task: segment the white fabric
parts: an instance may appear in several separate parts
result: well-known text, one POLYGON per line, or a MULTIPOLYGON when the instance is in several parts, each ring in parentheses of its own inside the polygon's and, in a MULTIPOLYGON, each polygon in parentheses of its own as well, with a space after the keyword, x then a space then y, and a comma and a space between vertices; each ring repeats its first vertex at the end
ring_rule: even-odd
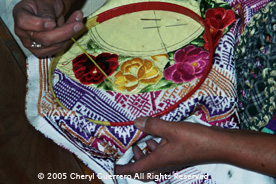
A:
MULTIPOLYGON (((193 170, 201 171, 203 173, 207 173, 213 177, 211 181, 215 181, 208 184, 275 184, 275 179, 271 177, 254 172, 227 164, 206 164, 204 165, 200 165, 193 167, 192 166, 193 170)), ((124 180, 120 180, 119 184, 120 183, 125 184, 155 184, 155 182, 143 182, 132 179, 128 179, 124 180)), ((126 153, 117 163, 118 164, 128 163, 133 154, 132 150, 128 150, 126 153)), ((189 117, 184 121, 195 123, 198 123, 207 126, 211 126, 203 121, 198 117, 193 115, 189 117)), ((178 180, 172 180, 166 181, 161 183, 163 184, 167 183, 171 184, 182 183, 192 183, 192 181, 188 181, 184 179, 182 181, 178 180)), ((146 147, 145 141, 149 139, 149 136, 144 139, 140 141, 142 142, 138 146, 142 148, 146 147)), ((181 171, 177 174, 184 175, 184 172, 181 171)), ((161 141, 161 139, 156 139, 157 142, 161 141)))
MULTIPOLYGON (((209 164, 207 165, 201 165, 194 167, 196 169, 205 173, 209 173, 213 177, 212 179, 218 184, 244 184, 248 183, 253 184, 273 184, 276 182, 273 178, 253 172, 238 168, 230 165, 222 164, 209 164)), ((0 3, 0 10, 2 19, 4 20, 10 30, 14 36, 13 27, 13 17, 11 16, 12 10, 14 6, 19 0, 2 0, 0 3)), ((86 16, 97 9, 99 7, 106 1, 104 0, 89 0, 86 4, 83 10, 85 15, 86 16)), ((71 152, 78 153, 77 155, 80 157, 86 157, 80 153, 80 152, 61 136, 57 139, 57 144, 61 145, 70 149, 71 152)), ((28 72, 28 76, 34 76, 34 78, 39 78, 37 70, 37 62, 33 62, 29 67, 28 72)), ((43 126, 37 126, 36 128, 41 131, 43 129, 49 130, 46 136, 50 138, 55 137, 56 134, 46 122, 43 126)), ((128 150, 127 152, 117 163, 123 164, 127 163, 133 154, 131 150, 128 150)), ((27 96, 27 107, 37 107, 37 105, 29 102, 35 102, 32 100, 39 93, 32 93, 27 96)), ((33 122, 45 121, 41 119, 35 119, 36 110, 34 108, 34 111, 27 114, 29 119, 32 119, 32 123, 33 122)), ((196 116, 192 116, 186 121, 194 122, 198 122, 202 124, 207 125, 206 123, 202 121, 196 116)), ((126 179, 128 180, 121 181, 118 183, 143 183, 136 180, 126 179)), ((29 53, 22 45, 18 38, 15 36, 19 44, 24 51, 27 56, 29 53)), ((39 85, 33 83, 28 85, 30 91, 39 85)), ((143 147, 145 146, 144 139, 139 146, 143 147)), ((32 55, 28 60, 36 60, 32 55)), ((171 181, 168 183, 176 183, 180 181, 171 181)), ((183 181, 179 183, 185 183, 184 179, 183 181)), ((154 181, 149 183, 155 183, 154 181)))

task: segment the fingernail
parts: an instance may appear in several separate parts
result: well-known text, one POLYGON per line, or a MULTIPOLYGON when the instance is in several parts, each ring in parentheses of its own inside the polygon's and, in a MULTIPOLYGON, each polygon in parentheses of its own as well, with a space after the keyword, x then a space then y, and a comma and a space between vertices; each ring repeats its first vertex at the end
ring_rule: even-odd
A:
POLYGON ((81 30, 83 26, 81 26, 83 25, 79 23, 77 24, 73 27, 73 28, 75 32, 77 32, 81 30))
POLYGON ((52 21, 48 22, 45 22, 44 27, 48 29, 49 28, 54 28, 56 25, 56 23, 52 21))
POLYGON ((145 126, 146 122, 148 118, 146 117, 140 117, 134 120, 134 124, 138 129, 146 127, 145 126))
POLYGON ((82 18, 82 14, 78 14, 75 19, 76 21, 80 21, 82 18))

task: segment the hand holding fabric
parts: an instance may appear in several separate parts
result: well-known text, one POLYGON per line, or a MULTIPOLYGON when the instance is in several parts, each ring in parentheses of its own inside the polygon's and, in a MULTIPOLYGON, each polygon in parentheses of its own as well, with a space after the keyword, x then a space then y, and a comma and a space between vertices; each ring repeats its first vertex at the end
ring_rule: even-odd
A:
POLYGON ((275 154, 276 152, 276 136, 255 132, 240 130, 228 130, 217 127, 208 127, 197 124, 182 122, 168 122, 155 118, 138 118, 135 122, 135 126, 139 129, 151 135, 161 137, 162 140, 159 144, 152 140, 147 142, 148 147, 151 152, 149 155, 144 155, 142 151, 136 146, 133 147, 135 163, 130 163, 126 165, 116 165, 115 170, 116 174, 129 175, 134 175, 137 173, 152 173, 157 174, 177 170, 189 166, 193 166, 198 164, 213 163, 226 163, 274 176, 276 176, 276 172, 274 168, 276 164, 275 154))
POLYGON ((221 144, 222 140, 216 138, 217 134, 216 130, 198 124, 181 122, 168 122, 155 118, 138 118, 135 122, 135 126, 139 129, 154 136, 160 137, 163 139, 159 144, 153 140, 147 141, 147 146, 151 152, 149 155, 145 156, 140 149, 136 146, 133 147, 135 163, 131 163, 123 166, 118 164, 116 167, 116 174, 128 174, 132 175, 136 173, 146 173, 148 172, 157 174, 172 171, 183 168, 187 166, 193 165, 201 163, 206 163, 213 160, 217 160, 218 161, 224 158, 217 158, 216 145, 221 144))
POLYGON ((83 22, 82 24, 83 14, 81 11, 76 11, 65 21, 65 16, 71 7, 75 0, 21 0, 14 8, 13 13, 15 25, 15 32, 22 42, 24 46, 30 50, 35 56, 40 57, 51 56, 57 53, 63 49, 66 45, 71 37, 77 32, 83 28, 83 22))

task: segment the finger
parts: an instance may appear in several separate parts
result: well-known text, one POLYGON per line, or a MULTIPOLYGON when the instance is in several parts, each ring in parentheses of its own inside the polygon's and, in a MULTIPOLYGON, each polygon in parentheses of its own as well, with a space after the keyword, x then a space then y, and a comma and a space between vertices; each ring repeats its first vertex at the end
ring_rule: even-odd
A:
POLYGON ((33 38, 33 36, 35 32, 31 31, 25 31, 20 29, 16 29, 14 30, 16 34, 21 40, 24 46, 23 40, 28 40, 28 43, 32 41, 34 41, 33 38))
POLYGON ((53 30, 44 32, 34 32, 32 38, 32 39, 38 43, 42 44, 44 46, 51 46, 51 45, 63 42, 70 40, 72 36, 73 36, 84 27, 82 22, 75 22, 73 23, 66 24, 53 30))
POLYGON ((83 12, 81 11, 76 11, 68 18, 67 23, 71 23, 77 21, 78 22, 82 22, 83 20, 83 12))
POLYGON ((162 120, 158 118, 154 118, 148 117, 149 118, 141 117, 134 120, 134 124, 137 128, 146 133, 150 134, 154 136, 158 136, 164 138, 169 138, 170 136, 173 132, 173 124, 174 126, 175 122, 169 122, 162 120))
POLYGON ((147 146, 150 150, 152 152, 153 151, 158 147, 159 143, 158 143, 154 140, 151 139, 151 140, 146 141, 147 146))
MULTIPOLYGON (((36 42, 32 39, 28 38, 30 37, 24 38, 26 37, 21 37, 20 39, 24 47, 25 47, 30 50, 35 49, 36 49, 38 48, 34 48, 31 46, 34 42, 38 44, 40 44, 39 42, 36 42)), ((60 43, 54 44, 48 47, 45 46, 44 47, 41 43, 41 48, 39 48, 40 50, 48 48, 55 47, 56 49, 57 45, 59 46, 67 42, 62 42, 64 43, 60 43)))
MULTIPOLYGON (((77 11, 73 13, 69 18, 66 23, 66 24, 76 22, 82 22, 83 20, 83 12, 81 11, 77 11)), ((57 24, 60 28, 65 22, 64 17, 63 15, 57 18, 57 24)))
POLYGON ((134 157, 133 156, 134 160, 138 161, 136 160, 138 160, 145 156, 142 150, 136 145, 134 145, 132 149, 133 149, 134 157))
POLYGON ((40 58, 47 57, 51 57, 55 55, 55 54, 59 52, 66 47, 68 43, 66 42, 64 43, 62 43, 56 44, 50 47, 46 47, 42 46, 41 48, 33 48, 29 46, 28 48, 36 57, 40 58))
POLYGON ((25 5, 21 5, 20 2, 14 9, 13 13, 14 17, 15 25, 15 29, 29 30, 32 31, 42 31, 49 30, 55 27, 57 25, 56 24, 55 20, 47 18, 43 18, 36 16, 37 8, 34 4, 25 5))
POLYGON ((50 19, 55 20, 56 20, 56 19, 59 15, 56 14, 60 12, 60 10, 57 12, 56 12, 53 4, 49 3, 48 3, 45 1, 36 1, 38 9, 37 14, 37 16, 50 19))
POLYGON ((158 147, 155 151, 148 155, 138 160, 134 163, 130 163, 126 165, 117 165, 115 169, 115 173, 121 175, 133 175, 136 173, 145 173, 153 171, 157 171, 160 167, 161 168, 167 167, 168 163, 167 159, 165 155, 166 155, 165 149, 158 147), (162 158, 162 160, 159 159, 162 158))
POLYGON ((28 49, 31 49, 32 40, 31 42, 30 38, 22 37, 21 37, 20 38, 22 45, 28 49))
POLYGON ((162 139, 159 144, 159 146, 161 146, 167 143, 167 140, 163 139, 162 139))
POLYGON ((45 17, 53 19, 57 19, 59 17, 64 13, 65 7, 63 1, 56 1, 42 0, 44 1, 39 0, 41 1, 36 1, 38 7, 38 11, 37 15, 42 16, 40 17, 45 17))
POLYGON ((57 18, 57 26, 60 27, 65 23, 65 19, 64 16, 61 16, 57 18))

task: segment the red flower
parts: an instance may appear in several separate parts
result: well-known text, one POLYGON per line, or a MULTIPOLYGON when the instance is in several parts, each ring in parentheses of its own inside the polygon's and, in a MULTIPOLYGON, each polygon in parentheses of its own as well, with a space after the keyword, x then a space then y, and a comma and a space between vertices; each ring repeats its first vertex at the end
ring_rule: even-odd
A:
MULTIPOLYGON (((214 46, 217 46, 221 37, 223 36, 223 30, 230 25, 236 20, 235 17, 235 15, 233 11, 229 9, 230 10, 226 10, 223 8, 217 8, 213 9, 208 9, 206 12, 206 14, 205 21, 210 30, 211 35, 212 35, 214 46)), ((206 43, 204 44, 204 48, 208 50, 208 41, 206 36, 204 33, 204 37, 203 37, 206 43)))
MULTIPOLYGON (((105 76, 95 65, 85 54, 82 54, 78 56, 73 60, 73 71, 75 75, 76 78, 83 84, 89 85, 90 84, 98 84, 103 81, 105 80, 105 76)), ((115 54, 103 53, 96 57, 92 55, 90 55, 91 57, 108 76, 109 76, 113 74, 115 70, 118 66, 118 55, 115 54)))
POLYGON ((218 30, 222 30, 232 24, 235 20, 235 15, 233 11, 229 9, 227 10, 226 10, 223 8, 217 8, 215 9, 208 9, 206 12, 206 17, 205 19, 207 23, 210 27, 218 30))

